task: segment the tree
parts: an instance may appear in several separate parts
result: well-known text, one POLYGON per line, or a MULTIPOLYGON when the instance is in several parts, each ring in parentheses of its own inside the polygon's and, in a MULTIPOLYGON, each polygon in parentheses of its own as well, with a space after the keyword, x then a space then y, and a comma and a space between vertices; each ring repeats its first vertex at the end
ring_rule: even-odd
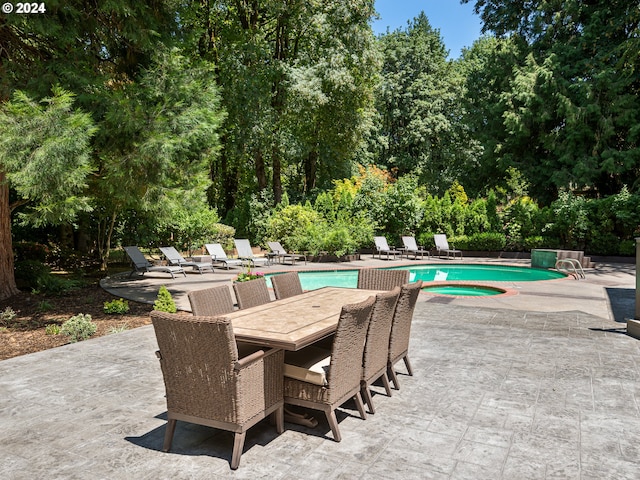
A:
POLYGON ((83 194, 88 174, 92 171, 90 159, 90 140, 96 131, 90 116, 80 111, 72 109, 74 95, 56 87, 52 96, 37 102, 18 90, 14 95, 13 99, 0 106, 0 219, 0 300, 17 293, 14 275, 11 235, 11 211, 22 205, 22 220, 36 225, 60 223, 72 220, 78 212, 90 209, 89 199, 83 194), (9 205, 9 186, 16 192, 18 200, 9 205))
POLYGON ((438 30, 432 28, 425 14, 421 14, 409 23, 405 30, 397 30, 382 36, 380 42, 383 53, 382 77, 377 98, 377 106, 380 117, 379 135, 381 139, 380 163, 395 171, 398 176, 414 171, 435 191, 442 191, 462 174, 462 166, 472 161, 475 153, 468 140, 460 119, 462 114, 458 101, 462 93, 462 82, 454 63, 446 60, 447 52, 438 30))
POLYGON ((585 190, 590 195, 605 196, 618 192, 625 183, 639 189, 640 159, 640 105, 638 68, 640 61, 637 53, 640 19, 640 9, 631 2, 621 0, 584 2, 577 0, 553 2, 514 0, 506 1, 479 0, 475 2, 475 8, 485 22, 484 28, 500 36, 511 35, 528 47, 511 75, 509 88, 503 90, 502 99, 505 106, 503 140, 497 148, 498 160, 505 166, 515 166, 527 176, 537 197, 548 203, 564 188, 585 190))

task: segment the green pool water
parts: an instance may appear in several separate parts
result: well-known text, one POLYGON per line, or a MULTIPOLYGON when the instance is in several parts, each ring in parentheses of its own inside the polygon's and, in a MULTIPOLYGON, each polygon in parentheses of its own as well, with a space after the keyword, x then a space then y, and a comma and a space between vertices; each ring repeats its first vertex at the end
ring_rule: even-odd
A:
MULTIPOLYGON (((437 264, 400 267, 396 267, 392 269, 409 269, 411 283, 420 279, 424 282, 441 281, 494 281, 515 282, 549 280, 563 278, 567 275, 555 271, 523 267, 494 265, 471 264, 467 265, 461 264, 437 264)), ((299 272, 302 288, 306 290, 312 290, 328 286, 356 288, 358 270, 337 270, 321 271, 315 271, 299 272)), ((268 285, 271 286, 270 279, 273 274, 266 275, 268 285)))

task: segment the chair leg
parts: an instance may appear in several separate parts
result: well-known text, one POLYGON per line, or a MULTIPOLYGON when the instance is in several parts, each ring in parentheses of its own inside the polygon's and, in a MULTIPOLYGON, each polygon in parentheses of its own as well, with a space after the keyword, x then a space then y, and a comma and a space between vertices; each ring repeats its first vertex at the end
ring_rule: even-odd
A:
POLYGON ((355 396, 354 394, 354 399, 356 403, 356 405, 362 419, 366 419, 366 413, 364 407, 363 401, 360 392, 356 392, 355 396))
POLYGON ((399 391, 399 381, 393 365, 394 364, 388 363, 387 372, 393 384, 395 389, 399 391))
POLYGON ((339 442, 341 441, 341 437, 336 416, 335 414, 335 410, 331 409, 326 411, 325 412, 326 417, 332 432, 334 439, 334 441, 339 442))
POLYGON ((284 429, 284 406, 282 406, 279 408, 274 412, 276 428, 278 434, 279 434, 283 433, 284 429))
POLYGON ((411 376, 413 376, 413 372, 409 359, 408 355, 409 354, 405 355, 403 359, 408 373, 411 376))
POLYGON ((246 431, 242 431, 244 432, 239 432, 234 434, 234 443, 232 457, 231 465, 231 469, 235 470, 239 466, 244 444, 245 439, 246 435, 246 431))
POLYGON ((163 451, 167 452, 170 450, 173 436, 175 431, 177 420, 173 419, 169 419, 166 426, 164 442, 163 447, 163 451))
POLYGON ((369 413, 374 414, 375 414, 375 407, 374 409, 371 393, 369 386, 365 383, 363 383, 361 387, 361 391, 364 402, 368 405, 369 413))
POLYGON ((384 372, 381 377, 382 379, 386 394, 390 397, 392 396, 392 392, 390 386, 389 379, 386 372, 384 372))

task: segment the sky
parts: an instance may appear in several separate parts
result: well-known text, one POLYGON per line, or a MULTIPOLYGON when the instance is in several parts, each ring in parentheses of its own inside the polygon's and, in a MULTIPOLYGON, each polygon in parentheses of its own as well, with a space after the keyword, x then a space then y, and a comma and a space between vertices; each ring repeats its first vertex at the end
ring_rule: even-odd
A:
POLYGON ((446 47, 449 51, 449 59, 460 58, 462 48, 471 46, 475 40, 481 36, 481 19, 473 13, 474 2, 462 5, 459 0, 375 0, 375 7, 381 18, 373 23, 373 29, 376 34, 385 33, 388 26, 390 31, 400 28, 405 29, 408 21, 419 15, 420 11, 424 11, 432 27, 438 29, 446 47))

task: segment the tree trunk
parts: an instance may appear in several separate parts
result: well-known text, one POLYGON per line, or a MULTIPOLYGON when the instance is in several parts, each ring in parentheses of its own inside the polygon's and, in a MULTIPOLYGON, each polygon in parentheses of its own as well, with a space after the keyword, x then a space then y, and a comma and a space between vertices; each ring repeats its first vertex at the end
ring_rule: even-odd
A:
POLYGON ((15 282, 14 269, 14 260, 12 247, 11 228, 10 210, 9 205, 9 188, 4 171, 0 170, 0 301, 19 293, 15 282))
POLYGON ((314 189, 316 185, 317 169, 318 157, 318 153, 317 149, 312 149, 314 150, 310 151, 304 163, 305 183, 304 185, 305 193, 310 193, 314 189))
POLYGON ((262 151, 260 149, 254 157, 255 165, 256 176, 258 185, 258 189, 261 191, 267 188, 268 183, 266 173, 266 168, 262 151))

